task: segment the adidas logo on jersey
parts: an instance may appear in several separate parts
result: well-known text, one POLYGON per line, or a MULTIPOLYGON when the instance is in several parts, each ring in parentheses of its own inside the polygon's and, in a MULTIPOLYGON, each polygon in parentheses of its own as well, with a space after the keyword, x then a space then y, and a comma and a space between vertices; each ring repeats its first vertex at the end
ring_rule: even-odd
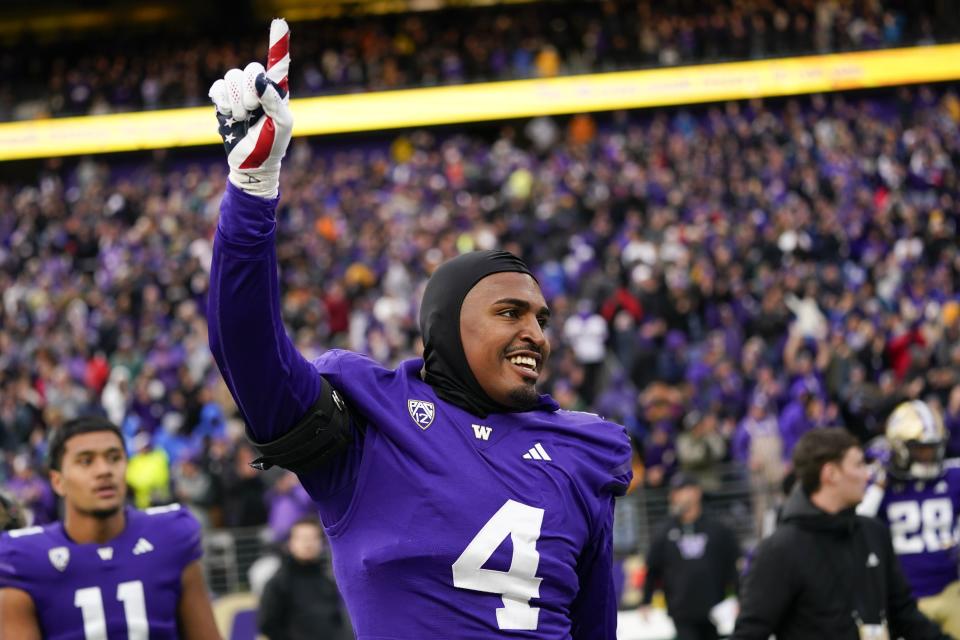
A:
POLYGON ((489 437, 492 432, 492 428, 484 425, 472 424, 473 430, 477 439, 485 441, 489 440, 489 437))
POLYGON ((153 545, 148 541, 144 538, 140 537, 138 540, 133 550, 133 555, 141 555, 153 551, 154 549, 153 545))
POLYGON ((547 453, 541 444, 538 441, 528 452, 523 455, 523 459, 531 459, 536 460, 551 461, 552 459, 547 453))

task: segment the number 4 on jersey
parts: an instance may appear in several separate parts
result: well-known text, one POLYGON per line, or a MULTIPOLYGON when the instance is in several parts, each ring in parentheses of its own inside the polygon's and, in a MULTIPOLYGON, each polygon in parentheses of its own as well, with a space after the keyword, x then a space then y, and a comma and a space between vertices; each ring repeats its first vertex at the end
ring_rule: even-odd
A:
POLYGON ((540 559, 536 544, 541 532, 544 510, 520 503, 509 499, 483 526, 452 566, 454 587, 492 593, 501 594, 504 606, 496 610, 498 627, 502 630, 537 630, 539 608, 529 606, 530 598, 539 597, 539 588, 542 578, 535 577, 540 559), (510 566, 507 572, 482 568, 507 536, 511 537, 513 552, 510 566))

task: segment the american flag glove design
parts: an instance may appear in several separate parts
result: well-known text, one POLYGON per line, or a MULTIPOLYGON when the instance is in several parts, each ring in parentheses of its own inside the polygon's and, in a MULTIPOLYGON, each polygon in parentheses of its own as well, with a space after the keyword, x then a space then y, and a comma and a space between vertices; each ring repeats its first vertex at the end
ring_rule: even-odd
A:
POLYGON ((293 119, 289 107, 288 75, 290 62, 289 47, 289 27, 284 19, 273 19, 270 29, 270 43, 266 69, 259 62, 252 62, 243 69, 231 69, 211 86, 209 95, 216 108, 216 114, 230 169, 229 180, 236 186, 253 195, 268 198, 276 198, 279 191, 279 177, 281 161, 291 140, 293 119))

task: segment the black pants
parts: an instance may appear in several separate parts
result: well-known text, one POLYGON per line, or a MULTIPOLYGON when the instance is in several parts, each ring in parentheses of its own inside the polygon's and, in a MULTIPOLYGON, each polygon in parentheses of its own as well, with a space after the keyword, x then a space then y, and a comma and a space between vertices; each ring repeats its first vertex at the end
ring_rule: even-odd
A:
POLYGON ((718 635, 717 630, 710 621, 695 621, 673 620, 676 630, 676 640, 718 640, 718 635))

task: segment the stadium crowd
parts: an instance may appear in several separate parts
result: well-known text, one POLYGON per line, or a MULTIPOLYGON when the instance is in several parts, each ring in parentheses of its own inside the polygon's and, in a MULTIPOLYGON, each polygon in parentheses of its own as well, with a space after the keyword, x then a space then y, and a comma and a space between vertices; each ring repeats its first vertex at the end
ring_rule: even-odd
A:
MULTIPOLYGON (((594 410, 629 426, 650 487, 662 486, 679 468, 696 475, 708 491, 723 460, 742 464, 761 498, 780 481, 798 436, 819 425, 844 425, 865 441, 878 433, 887 412, 902 398, 926 398, 942 409, 951 432, 948 455, 960 455, 960 254, 956 242, 960 155, 960 103, 953 87, 924 87, 869 94, 824 96, 592 117, 583 115, 461 134, 418 131, 353 147, 296 139, 284 164, 278 235, 285 321, 299 348, 309 356, 331 345, 356 349, 390 364, 419 353, 415 304, 428 274, 446 258, 474 248, 503 247, 540 266, 536 274, 554 314, 546 390, 567 408, 594 410)), ((131 452, 129 479, 139 506, 177 499, 190 505, 209 527, 270 525, 278 539, 312 505, 291 475, 256 472, 247 465, 255 457, 207 348, 205 307, 212 234, 226 174, 217 154, 198 160, 156 154, 152 162, 50 161, 34 183, 0 185, 0 427, 4 478, 41 523, 55 517, 56 506, 42 472, 45 438, 51 429, 84 411, 100 408, 126 432, 131 452)))
MULTIPOLYGON (((730 0, 710 4, 707 12, 700 3, 609 0, 603 2, 583 0, 449 9, 429 12, 339 18, 295 24, 296 62, 290 82, 296 96, 574 74, 659 66, 925 44, 956 39, 958 17, 948 3, 872 0, 815 2, 811 0, 730 0)), ((210 31, 193 33, 188 23, 145 33, 142 29, 114 29, 91 50, 88 37, 78 41, 67 37, 37 46, 30 36, 1 52, 0 120, 115 112, 208 104, 207 87, 226 70, 263 57, 261 28, 234 24, 233 18, 221 38, 209 37, 210 31)))

